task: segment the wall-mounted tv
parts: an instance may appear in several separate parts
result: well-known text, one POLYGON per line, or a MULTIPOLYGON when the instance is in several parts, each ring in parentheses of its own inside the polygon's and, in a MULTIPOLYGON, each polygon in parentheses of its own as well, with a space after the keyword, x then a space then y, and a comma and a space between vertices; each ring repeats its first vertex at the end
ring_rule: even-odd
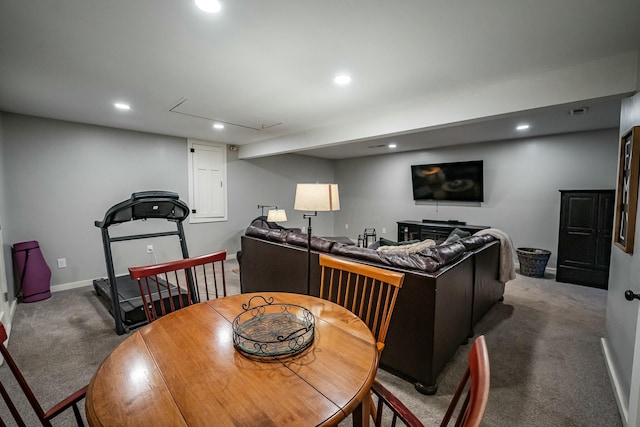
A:
POLYGON ((414 200, 436 200, 451 201, 480 202, 484 201, 483 192, 483 160, 473 161, 417 165, 411 165, 413 192, 414 200))

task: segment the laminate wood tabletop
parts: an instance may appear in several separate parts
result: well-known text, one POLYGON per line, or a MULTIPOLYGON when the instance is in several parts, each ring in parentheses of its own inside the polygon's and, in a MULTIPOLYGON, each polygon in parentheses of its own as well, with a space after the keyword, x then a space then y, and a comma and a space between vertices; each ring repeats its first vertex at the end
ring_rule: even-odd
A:
POLYGON ((367 326, 356 316, 345 308, 325 300, 305 295, 262 292, 258 294, 241 294, 199 303, 167 315, 136 331, 113 350, 100 366, 90 382, 85 403, 87 419, 90 426, 269 426, 294 426, 335 425, 352 413, 356 414, 354 422, 369 425, 369 390, 376 374, 379 358, 375 340, 367 326), (232 320, 243 311, 242 305, 255 295, 274 298, 275 303, 296 304, 309 310, 315 317, 315 335, 312 345, 299 353, 288 357, 259 359, 246 357, 234 348, 232 320))

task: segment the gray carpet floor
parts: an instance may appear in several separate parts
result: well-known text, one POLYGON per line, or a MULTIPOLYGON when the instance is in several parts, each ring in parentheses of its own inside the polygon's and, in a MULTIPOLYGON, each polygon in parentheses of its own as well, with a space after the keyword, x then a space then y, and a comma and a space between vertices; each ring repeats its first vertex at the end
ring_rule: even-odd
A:
MULTIPOLYGON (((600 339, 605 333, 606 291, 556 282, 551 275, 540 280, 519 275, 507 284, 504 302, 498 303, 476 326, 475 332, 486 336, 491 366, 491 385, 489 401, 483 422, 483 426, 622 426, 600 346, 600 339)), ((127 335, 118 336, 115 332, 112 318, 91 287, 55 293, 50 299, 28 304, 18 304, 9 345, 10 350, 45 409, 72 392, 88 383, 101 362, 127 335)), ((389 388, 427 425, 438 425, 465 366, 470 345, 462 345, 439 378, 439 389, 435 396, 421 395, 407 382, 380 369, 378 378, 389 388)), ((20 397, 18 403, 28 425, 38 425, 37 420, 19 391, 7 368, 4 364, 0 369, 0 380, 13 396, 20 397)), ((225 265, 230 293, 240 292, 236 260, 230 260, 225 265)), ((70 412, 55 420, 54 425, 64 426, 75 424, 70 412)), ((0 417, 11 426, 12 419, 4 405, 0 403, 0 417)))

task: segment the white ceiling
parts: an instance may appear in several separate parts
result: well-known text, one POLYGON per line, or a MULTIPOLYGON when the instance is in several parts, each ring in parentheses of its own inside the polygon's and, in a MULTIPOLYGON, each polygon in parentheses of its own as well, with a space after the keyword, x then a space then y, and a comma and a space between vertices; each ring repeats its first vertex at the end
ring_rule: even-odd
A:
POLYGON ((0 0, 0 110, 10 112, 163 134, 217 141, 240 146, 241 158, 292 151, 331 159, 385 153, 386 147, 371 148, 395 139, 399 150, 413 150, 433 146, 514 138, 513 125, 524 118, 532 122, 530 136, 618 126, 619 100, 637 88, 640 0, 482 0, 453 2, 430 0, 223 0, 223 12, 213 15, 202 13, 191 0, 0 0), (349 87, 336 87, 331 80, 339 72, 349 73, 354 79, 349 87), (129 102, 133 108, 126 113, 112 108, 115 101, 129 102), (586 116, 570 116, 569 108, 590 107, 586 116), (228 123, 223 131, 212 129, 213 119, 228 123))

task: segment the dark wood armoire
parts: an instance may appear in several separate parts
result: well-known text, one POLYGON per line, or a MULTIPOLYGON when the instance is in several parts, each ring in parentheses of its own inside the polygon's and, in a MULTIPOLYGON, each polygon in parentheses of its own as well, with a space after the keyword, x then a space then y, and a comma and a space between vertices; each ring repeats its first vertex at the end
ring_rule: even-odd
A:
POLYGON ((615 190, 560 190, 561 196, 560 224, 559 232, 556 281, 607 289, 608 285, 609 270, 615 202, 615 190))

